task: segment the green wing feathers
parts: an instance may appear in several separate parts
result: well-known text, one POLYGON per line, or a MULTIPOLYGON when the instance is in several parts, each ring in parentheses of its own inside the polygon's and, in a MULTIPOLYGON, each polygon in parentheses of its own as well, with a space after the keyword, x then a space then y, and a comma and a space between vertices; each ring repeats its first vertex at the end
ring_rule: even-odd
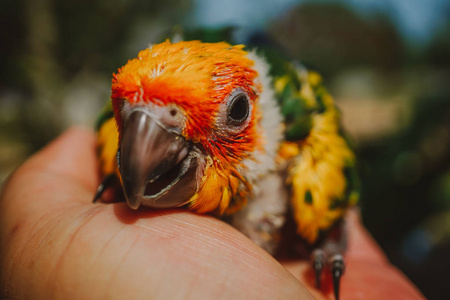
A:
POLYGON ((359 199, 358 184, 358 178, 355 165, 355 156, 342 133, 339 120, 339 113, 331 96, 322 84, 321 78, 317 73, 298 67, 292 66, 292 70, 274 79, 274 85, 281 111, 285 119, 285 133, 286 141, 281 145, 280 156, 282 160, 288 161, 288 177, 287 182, 291 191, 291 200, 298 229, 298 233, 311 244, 317 241, 322 232, 326 231, 338 220, 342 218, 347 208, 355 204, 359 199))

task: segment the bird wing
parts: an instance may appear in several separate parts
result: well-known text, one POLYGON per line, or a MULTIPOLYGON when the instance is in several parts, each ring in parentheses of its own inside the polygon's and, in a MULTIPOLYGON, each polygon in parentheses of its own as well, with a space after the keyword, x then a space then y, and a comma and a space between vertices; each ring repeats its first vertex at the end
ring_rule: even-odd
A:
POLYGON ((344 136, 340 123, 339 113, 332 98, 323 85, 321 77, 316 72, 307 70, 299 65, 286 63, 284 73, 274 78, 274 87, 281 110, 285 120, 285 139, 280 148, 278 162, 287 166, 287 177, 286 181, 290 190, 290 197, 297 226, 298 233, 311 244, 317 241, 321 233, 327 230, 338 220, 342 217, 346 209, 357 202, 359 195, 354 153, 350 147, 348 141, 344 136))

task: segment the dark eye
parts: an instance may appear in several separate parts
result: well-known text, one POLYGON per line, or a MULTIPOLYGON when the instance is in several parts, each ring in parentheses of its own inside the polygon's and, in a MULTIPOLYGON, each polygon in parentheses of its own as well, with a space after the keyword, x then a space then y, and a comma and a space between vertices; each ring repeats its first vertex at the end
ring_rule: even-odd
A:
POLYGON ((232 98, 228 103, 227 112, 227 125, 238 126, 244 123, 247 119, 249 115, 250 106, 249 101, 246 95, 241 93, 232 98))

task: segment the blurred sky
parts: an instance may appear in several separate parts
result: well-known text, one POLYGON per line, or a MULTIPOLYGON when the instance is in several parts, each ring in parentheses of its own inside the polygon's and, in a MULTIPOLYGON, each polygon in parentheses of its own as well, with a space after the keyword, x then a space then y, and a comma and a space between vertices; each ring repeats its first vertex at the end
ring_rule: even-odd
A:
POLYGON ((195 5, 193 15, 193 25, 208 26, 216 26, 232 24, 252 28, 262 28, 268 20, 271 20, 295 5, 301 3, 312 2, 316 3, 338 2, 350 5, 354 9, 369 17, 380 13, 389 17, 395 25, 408 44, 420 49, 424 47, 427 43, 431 41, 437 29, 441 28, 450 18, 450 0, 338 0, 318 0, 314 1, 306 0, 249 0, 245 1, 237 0, 230 0, 226 1, 218 0, 194 0, 195 5))

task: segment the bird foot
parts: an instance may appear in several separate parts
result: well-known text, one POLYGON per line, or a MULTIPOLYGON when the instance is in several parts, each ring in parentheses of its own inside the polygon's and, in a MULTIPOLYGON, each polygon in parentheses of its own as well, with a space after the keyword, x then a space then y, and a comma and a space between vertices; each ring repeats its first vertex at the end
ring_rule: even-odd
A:
POLYGON ((341 277, 343 274, 345 270, 345 265, 343 257, 339 254, 335 254, 330 258, 329 263, 332 275, 333 281, 333 287, 335 298, 337 300, 339 300, 340 282, 341 277))
POLYGON ((116 174, 112 173, 107 175, 102 179, 102 180, 98 187, 94 197, 93 202, 94 203, 99 202, 97 201, 101 199, 101 197, 107 188, 113 185, 117 177, 116 174))
POLYGON ((331 277, 333 282, 333 287, 335 299, 339 300, 340 288, 340 281, 345 269, 345 263, 343 255, 347 247, 347 234, 345 220, 341 220, 327 235, 320 245, 311 253, 311 262, 315 275, 316 287, 320 290, 322 275, 324 270, 331 273, 331 277))
POLYGON ((337 253, 331 254, 327 254, 323 249, 317 249, 313 251, 311 256, 312 266, 314 270, 315 276, 316 288, 321 289, 322 274, 324 269, 330 270, 332 276, 333 282, 333 287, 335 298, 337 300, 339 300, 340 280, 345 270, 345 263, 342 255, 337 253))

